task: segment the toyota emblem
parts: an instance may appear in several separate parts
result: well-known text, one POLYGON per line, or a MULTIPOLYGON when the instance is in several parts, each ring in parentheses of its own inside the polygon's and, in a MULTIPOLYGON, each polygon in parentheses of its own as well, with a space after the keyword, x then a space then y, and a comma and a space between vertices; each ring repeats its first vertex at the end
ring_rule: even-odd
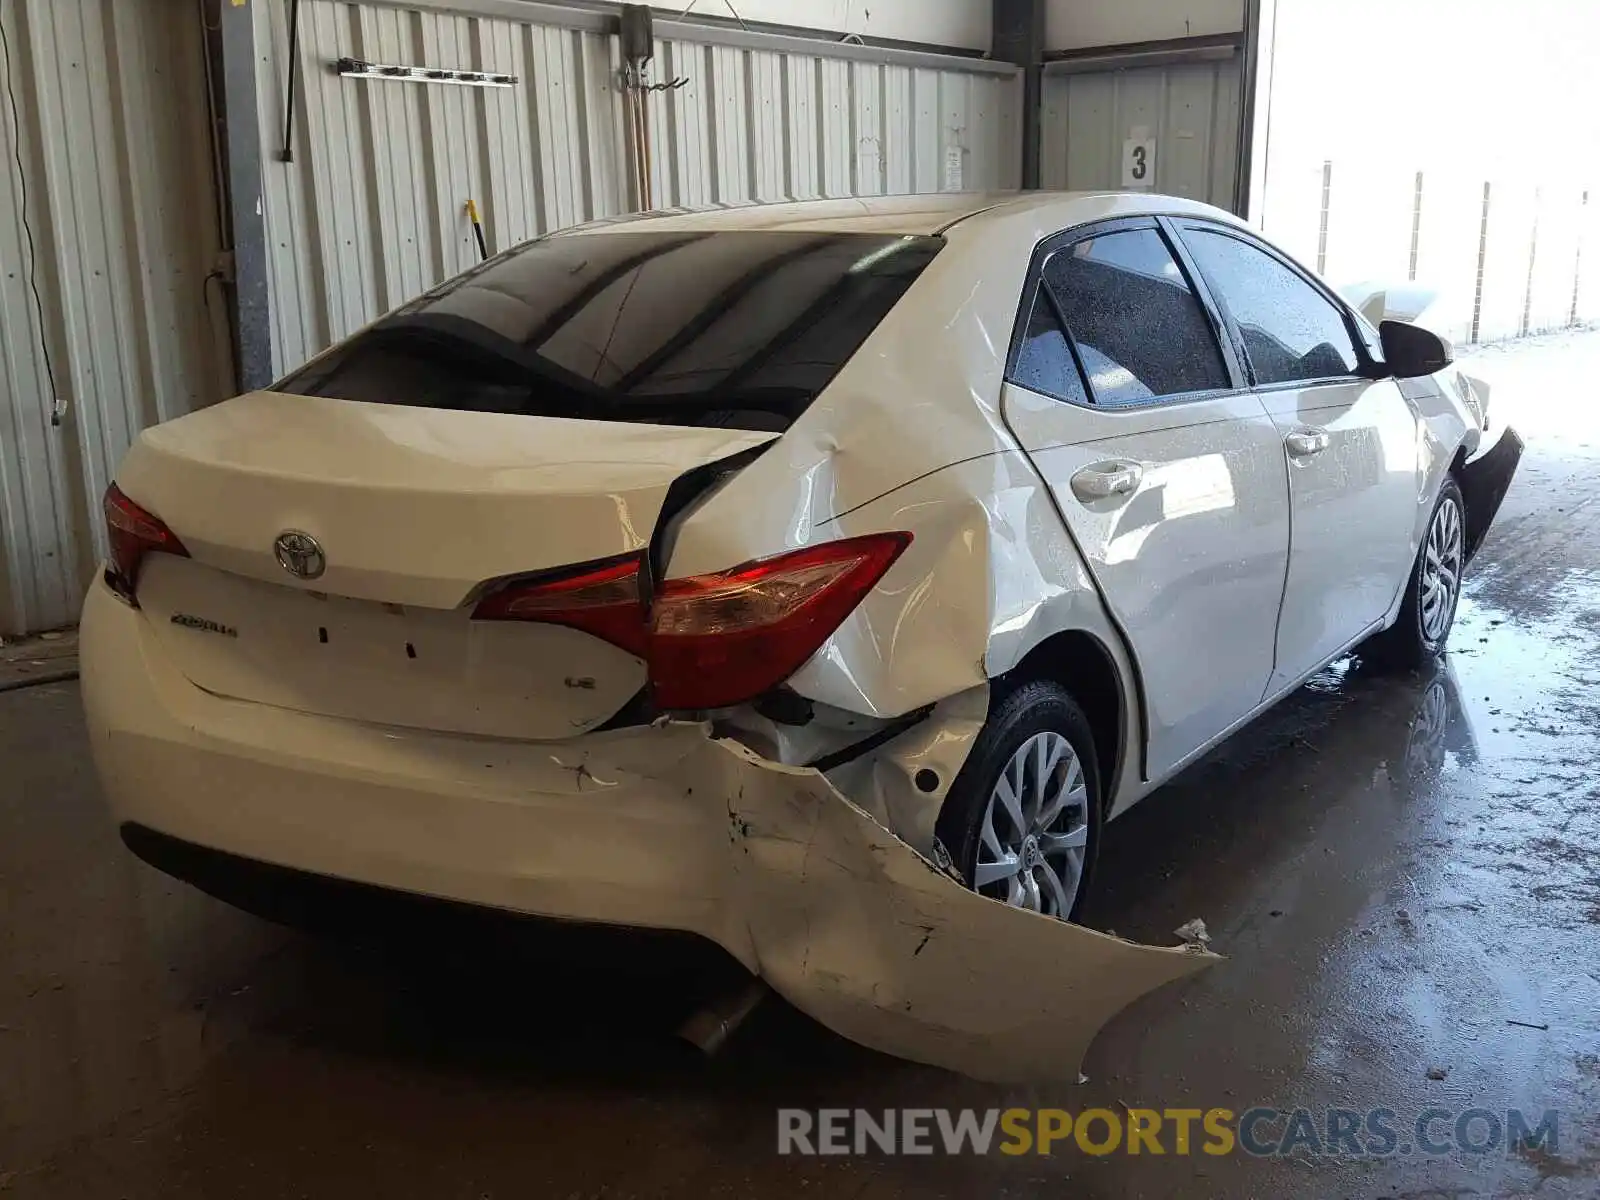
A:
POLYGON ((299 579, 312 580, 320 577, 326 569, 326 559, 322 548, 315 538, 304 532, 289 530, 279 535, 274 542, 274 550, 277 561, 288 573, 299 579))

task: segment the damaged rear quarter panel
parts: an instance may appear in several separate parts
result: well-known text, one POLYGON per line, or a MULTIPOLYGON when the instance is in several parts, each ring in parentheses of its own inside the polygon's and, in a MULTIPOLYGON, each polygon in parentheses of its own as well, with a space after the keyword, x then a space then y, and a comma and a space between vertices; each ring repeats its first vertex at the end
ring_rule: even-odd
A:
POLYGON ((1085 630, 1108 644, 1118 642, 1086 569, 1066 533, 1048 491, 1020 449, 963 463, 930 475, 827 524, 819 533, 837 539, 883 529, 913 529, 917 538, 874 591, 792 682, 800 693, 837 706, 894 716, 1005 674, 1050 635, 1067 630, 1085 630))
POLYGON ((888 716, 942 701, 1005 675, 1053 636, 1069 631, 1089 635, 1106 650, 1123 687, 1121 764, 1101 763, 1103 776, 1116 787, 1110 810, 1119 813, 1147 790, 1138 770, 1143 731, 1135 670, 1042 480, 1019 449, 960 464, 927 476, 824 526, 820 533, 842 538, 883 529, 915 528, 916 539, 875 590, 790 683, 801 695, 842 708, 888 716))

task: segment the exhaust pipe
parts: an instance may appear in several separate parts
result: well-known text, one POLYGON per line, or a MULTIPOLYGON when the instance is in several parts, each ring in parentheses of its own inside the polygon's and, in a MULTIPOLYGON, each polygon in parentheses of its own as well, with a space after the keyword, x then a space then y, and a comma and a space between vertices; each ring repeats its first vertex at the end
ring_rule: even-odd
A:
POLYGON ((769 986, 761 978, 754 978, 737 991, 730 991, 687 1018, 678 1030, 678 1036, 698 1048, 707 1058, 716 1055, 731 1037, 745 1022, 770 992, 769 986))

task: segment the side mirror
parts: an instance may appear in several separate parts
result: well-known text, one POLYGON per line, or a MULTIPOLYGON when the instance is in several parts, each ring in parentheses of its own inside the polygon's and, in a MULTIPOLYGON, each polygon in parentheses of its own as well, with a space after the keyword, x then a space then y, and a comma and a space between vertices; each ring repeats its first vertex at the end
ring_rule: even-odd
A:
POLYGON ((1402 379, 1428 376, 1443 370, 1453 362, 1453 350, 1446 340, 1423 328, 1402 321, 1386 320, 1378 326, 1387 368, 1393 377, 1402 379))

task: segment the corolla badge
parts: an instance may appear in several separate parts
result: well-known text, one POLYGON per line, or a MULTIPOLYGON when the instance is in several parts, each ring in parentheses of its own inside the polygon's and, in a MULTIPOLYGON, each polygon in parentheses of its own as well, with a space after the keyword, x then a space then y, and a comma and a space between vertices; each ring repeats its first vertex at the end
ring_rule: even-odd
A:
POLYGON ((320 577, 326 569, 326 558, 321 546, 313 536, 300 531, 290 530, 282 533, 275 539, 274 550, 277 561, 290 574, 300 579, 311 580, 320 577))

